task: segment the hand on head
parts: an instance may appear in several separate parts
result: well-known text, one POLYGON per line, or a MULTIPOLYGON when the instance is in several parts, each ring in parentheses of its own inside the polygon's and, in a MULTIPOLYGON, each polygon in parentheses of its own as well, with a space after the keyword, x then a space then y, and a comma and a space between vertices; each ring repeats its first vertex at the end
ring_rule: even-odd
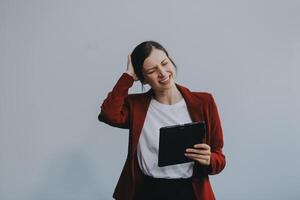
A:
POLYGON ((125 73, 126 73, 133 77, 133 78, 136 82, 138 79, 137 75, 135 73, 134 68, 131 61, 131 54, 129 54, 128 57, 127 68, 125 73))

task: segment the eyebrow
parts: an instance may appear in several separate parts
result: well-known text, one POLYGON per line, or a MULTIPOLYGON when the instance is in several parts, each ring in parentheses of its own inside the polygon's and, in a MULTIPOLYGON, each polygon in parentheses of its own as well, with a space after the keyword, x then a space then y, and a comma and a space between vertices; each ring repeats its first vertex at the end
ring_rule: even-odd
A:
MULTIPOLYGON (((154 66, 153 66, 146 70, 146 72, 158 66, 156 65, 154 66)), ((162 63, 168 58, 166 58, 162 60, 161 63, 162 63)))

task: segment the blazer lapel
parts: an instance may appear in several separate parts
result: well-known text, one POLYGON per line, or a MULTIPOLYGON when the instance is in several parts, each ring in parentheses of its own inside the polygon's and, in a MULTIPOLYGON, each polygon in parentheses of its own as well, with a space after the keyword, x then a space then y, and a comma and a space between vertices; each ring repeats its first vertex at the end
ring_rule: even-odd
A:
POLYGON ((153 91, 151 89, 147 92, 139 99, 134 108, 133 115, 134 115, 132 119, 133 121, 132 141, 133 149, 132 153, 134 153, 136 150, 139 138, 143 127, 146 116, 148 109, 152 96, 153 91))
POLYGON ((177 87, 181 93, 182 94, 187 106, 187 108, 193 122, 196 122, 203 121, 202 110, 202 106, 193 98, 193 94, 186 88, 177 84, 176 85, 177 87))

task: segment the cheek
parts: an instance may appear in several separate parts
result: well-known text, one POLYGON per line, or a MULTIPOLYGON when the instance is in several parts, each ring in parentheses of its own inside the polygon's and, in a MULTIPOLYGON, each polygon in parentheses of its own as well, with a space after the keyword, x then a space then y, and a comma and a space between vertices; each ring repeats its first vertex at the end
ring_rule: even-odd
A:
POLYGON ((176 70, 174 66, 170 66, 170 68, 168 68, 168 70, 171 74, 172 73, 173 76, 177 75, 176 74, 176 70))
POLYGON ((167 66, 168 70, 168 71, 175 72, 176 70, 174 65, 171 64, 167 66))
POLYGON ((151 75, 147 75, 147 77, 145 77, 145 81, 148 83, 150 83, 150 84, 155 82, 155 75, 153 74, 151 75))
POLYGON ((150 78, 151 83, 152 82, 156 82, 157 78, 157 77, 154 73, 150 78))

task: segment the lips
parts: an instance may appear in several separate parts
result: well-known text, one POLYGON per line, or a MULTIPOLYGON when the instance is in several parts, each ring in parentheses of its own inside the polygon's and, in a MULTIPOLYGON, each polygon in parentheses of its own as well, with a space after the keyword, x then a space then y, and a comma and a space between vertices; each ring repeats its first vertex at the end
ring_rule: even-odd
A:
POLYGON ((167 76, 167 77, 159 81, 159 83, 163 84, 167 84, 170 80, 170 76, 167 76))

